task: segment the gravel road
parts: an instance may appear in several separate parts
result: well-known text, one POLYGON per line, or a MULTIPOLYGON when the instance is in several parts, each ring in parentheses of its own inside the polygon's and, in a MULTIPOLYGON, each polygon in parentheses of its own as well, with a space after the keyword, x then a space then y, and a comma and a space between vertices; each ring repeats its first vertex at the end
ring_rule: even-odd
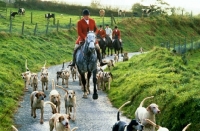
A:
MULTIPOLYGON (((78 127, 77 131, 111 131, 113 125, 116 121, 117 117, 117 109, 113 107, 106 94, 102 91, 98 91, 99 96, 97 100, 93 100, 92 97, 93 92, 89 95, 87 99, 83 99, 82 97, 83 93, 77 79, 76 79, 74 83, 70 75, 69 84, 69 89, 71 89, 75 91, 76 92, 77 102, 76 121, 70 121, 71 130, 74 127, 78 127)), ((33 90, 30 86, 27 92, 26 91, 24 96, 23 101, 20 102, 20 106, 14 117, 15 126, 17 127, 19 131, 49 131, 49 125, 48 121, 52 115, 50 105, 46 105, 44 109, 44 123, 40 125, 40 110, 37 110, 36 113, 37 117, 35 119, 31 117, 30 95, 32 91, 33 90)), ((60 70, 62 67, 62 63, 61 65, 57 65, 55 66, 49 67, 48 71, 49 73, 49 89, 44 91, 47 96, 44 101, 49 101, 49 94, 51 90, 51 80, 54 79, 56 83, 56 72, 60 70)), ((58 88, 55 89, 61 94, 61 113, 65 113, 64 99, 64 95, 65 93, 62 89, 58 88)), ((123 120, 127 122, 127 124, 130 120, 127 117, 121 116, 121 120, 123 120)), ((92 79, 90 79, 91 91, 93 91, 93 86, 92 79)), ((129 53, 130 57, 134 55, 141 54, 139 53, 129 53)), ((41 82, 39 82, 39 90, 41 90, 41 82)), ((106 58, 104 59, 112 59, 113 57, 111 56, 106 58)), ((65 68, 67 68, 68 63, 69 62, 65 63, 65 68)), ((61 85, 61 79, 59 79, 59 85, 61 85)), ((40 72, 39 71, 38 76, 40 76, 40 72)), ((120 60, 122 60, 122 57, 120 57, 120 60)))

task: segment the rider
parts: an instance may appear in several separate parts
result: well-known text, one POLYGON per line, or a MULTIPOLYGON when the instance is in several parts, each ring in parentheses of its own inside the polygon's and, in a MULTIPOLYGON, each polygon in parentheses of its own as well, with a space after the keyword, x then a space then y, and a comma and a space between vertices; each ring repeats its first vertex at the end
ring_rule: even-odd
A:
POLYGON ((121 33, 117 26, 116 25, 114 31, 113 29, 112 37, 113 39, 112 38, 113 43, 114 41, 115 36, 117 36, 121 44, 122 42, 121 37, 121 33))
POLYGON ((106 35, 110 37, 111 41, 112 39, 112 29, 108 26, 110 25, 106 24, 106 29, 105 27, 106 35))
MULTIPOLYGON (((73 56, 73 60, 72 64, 69 64, 69 66, 75 66, 75 55, 79 46, 80 46, 80 44, 85 42, 88 30, 89 31, 95 31, 93 32, 97 33, 98 29, 97 30, 96 24, 94 20, 90 18, 90 13, 88 9, 84 9, 82 13, 83 17, 82 19, 78 21, 77 25, 77 29, 78 37, 75 44, 74 52, 73 56)), ((100 53, 100 48, 98 44, 98 42, 95 43, 95 44, 98 60, 99 58, 100 66, 102 66, 105 64, 102 61, 102 59, 100 53)))
POLYGON ((102 27, 102 25, 99 26, 99 31, 98 29, 97 35, 98 35, 105 41, 106 32, 105 31, 102 27))

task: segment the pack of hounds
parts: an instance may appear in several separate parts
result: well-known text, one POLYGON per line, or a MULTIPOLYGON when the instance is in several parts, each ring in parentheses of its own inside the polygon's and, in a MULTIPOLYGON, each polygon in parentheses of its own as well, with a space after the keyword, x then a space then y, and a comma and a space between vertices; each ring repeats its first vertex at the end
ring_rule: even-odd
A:
MULTIPOLYGON (((44 112, 45 105, 47 104, 51 105, 52 111, 52 115, 49 121, 49 125, 50 131, 74 131, 78 129, 78 126, 71 129, 69 121, 71 120, 74 121, 76 120, 76 94, 74 90, 69 90, 68 87, 69 77, 72 76, 74 82, 76 78, 79 78, 79 84, 81 87, 81 81, 76 67, 70 67, 64 68, 64 61, 62 67, 56 74, 57 80, 55 85, 54 79, 51 80, 52 84, 51 90, 49 94, 49 101, 43 101, 46 95, 43 91, 48 90, 48 81, 49 83, 48 74, 48 69, 46 66, 46 60, 44 65, 41 69, 40 81, 37 74, 30 71, 27 66, 27 61, 26 59, 25 64, 26 71, 21 74, 25 87, 25 91, 28 90, 29 84, 33 90, 30 96, 31 116, 36 119, 36 110, 39 109, 41 110, 40 120, 40 124, 43 124, 44 120, 43 116, 44 112), (61 88, 65 93, 64 97, 65 107, 65 113, 60 113, 61 105, 61 96, 55 87, 61 88), (42 85, 42 91, 39 91, 38 88, 39 80, 42 85), (62 86, 58 85, 59 83, 59 79, 62 79, 62 86), (66 88, 62 87, 65 86, 66 88)), ((135 119, 132 119, 128 124, 124 121, 120 120, 120 110, 132 101, 125 102, 118 110, 117 115, 117 120, 112 127, 112 131, 156 131, 154 130, 161 131, 170 131, 166 128, 156 124, 156 119, 155 115, 161 113, 161 112, 157 104, 152 103, 147 107, 143 107, 143 105, 146 100, 154 98, 154 96, 150 96, 143 99, 138 107, 135 112, 135 119)), ((97 63, 97 86, 98 90, 110 90, 110 84, 113 79, 113 74, 109 71, 104 71, 97 63)), ((114 63, 118 62, 118 58, 117 55, 114 55, 114 59, 107 61, 107 66, 109 70, 111 70, 111 66, 115 67, 114 63)), ((181 131, 186 131, 186 129, 192 124, 190 123, 181 131)), ((12 124, 13 131, 18 131, 18 129, 12 124)))

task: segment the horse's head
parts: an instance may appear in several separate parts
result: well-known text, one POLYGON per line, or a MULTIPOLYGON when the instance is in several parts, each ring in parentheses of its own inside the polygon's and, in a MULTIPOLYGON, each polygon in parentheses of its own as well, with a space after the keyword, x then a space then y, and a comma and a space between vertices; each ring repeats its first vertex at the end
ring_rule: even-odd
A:
POLYGON ((85 45, 89 52, 94 52, 95 50, 96 34, 95 36, 95 33, 93 31, 89 31, 87 35, 87 36, 86 40, 85 45))

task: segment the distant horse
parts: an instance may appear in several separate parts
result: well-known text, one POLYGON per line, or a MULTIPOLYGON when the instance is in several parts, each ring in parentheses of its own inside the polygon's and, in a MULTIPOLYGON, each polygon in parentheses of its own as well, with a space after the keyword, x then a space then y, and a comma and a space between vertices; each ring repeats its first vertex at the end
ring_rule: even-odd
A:
POLYGON ((79 75, 80 73, 83 88, 84 94, 83 93, 83 98, 87 98, 87 96, 90 92, 89 85, 90 78, 92 74, 93 76, 93 83, 94 87, 93 92, 93 99, 98 99, 98 96, 96 87, 97 81, 96 77, 97 71, 97 56, 95 46, 96 36, 94 32, 88 32, 86 40, 84 45, 83 45, 77 50, 76 57, 76 64, 78 69, 79 75), (86 83, 85 74, 87 72, 87 81, 86 83), (87 86, 86 84, 87 82, 87 86))
POLYGON ((106 42, 107 54, 109 57, 109 53, 111 50, 111 57, 113 55, 113 51, 112 53, 114 47, 113 43, 110 37, 106 35, 105 39, 106 37, 106 42))
POLYGON ((106 53, 106 43, 100 35, 97 35, 98 42, 101 50, 102 56, 102 58, 104 58, 106 53))
POLYGON ((119 40, 118 36, 115 36, 114 39, 113 44, 115 53, 115 55, 117 51, 118 53, 117 52, 118 55, 119 57, 119 52, 121 49, 121 55, 123 53, 123 49, 119 40))

